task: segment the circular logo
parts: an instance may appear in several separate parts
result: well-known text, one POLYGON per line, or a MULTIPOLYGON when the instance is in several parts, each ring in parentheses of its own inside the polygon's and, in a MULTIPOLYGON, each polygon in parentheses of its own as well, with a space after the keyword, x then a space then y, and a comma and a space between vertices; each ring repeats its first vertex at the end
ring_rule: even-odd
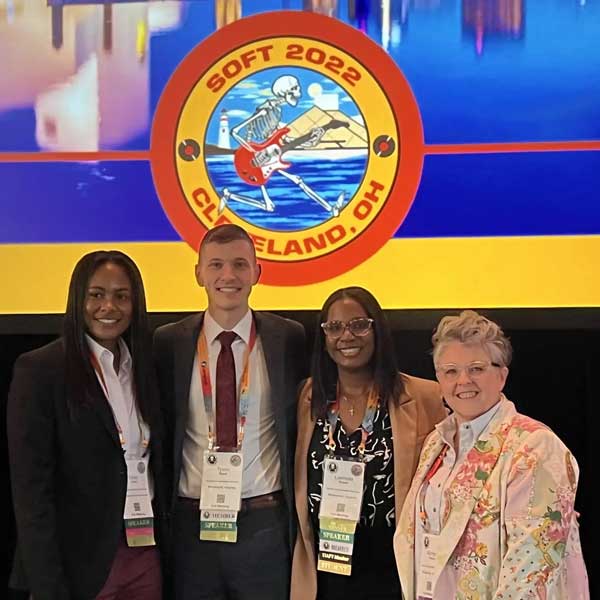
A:
POLYGON ((212 465, 216 464, 217 460, 216 456, 214 454, 210 454, 207 459, 208 463, 212 465))
POLYGON ((231 457, 230 461, 232 465, 232 466, 237 467, 241 464, 241 458, 239 455, 235 454, 231 457))
POLYGON ((333 473, 337 471, 337 466, 334 462, 330 462, 328 466, 328 470, 333 473))
POLYGON ((194 49, 178 67, 161 97, 152 130, 151 161, 156 188, 166 212, 183 239, 196 250, 206 230, 224 222, 241 225, 252 236, 263 267, 263 283, 294 286, 329 279, 362 263, 391 238, 407 214, 419 183, 423 160, 423 132, 418 108, 411 90, 400 70, 384 50, 362 33, 334 19, 315 14, 279 11, 242 19, 218 31, 194 49))
POLYGON ((146 468, 144 462, 140 461, 137 465, 137 469, 138 473, 142 474, 145 472, 146 468))
POLYGON ((360 476, 361 475, 363 471, 363 467, 361 465, 357 464, 356 464, 351 467, 351 473, 356 477, 360 476))

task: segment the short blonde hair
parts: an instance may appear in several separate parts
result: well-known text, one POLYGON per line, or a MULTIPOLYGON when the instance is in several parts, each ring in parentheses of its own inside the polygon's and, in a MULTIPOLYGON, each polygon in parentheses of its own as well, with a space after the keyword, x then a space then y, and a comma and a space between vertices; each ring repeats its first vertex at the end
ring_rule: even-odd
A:
POLYGON ((501 366, 508 366, 512 358, 512 346, 499 325, 472 310, 464 310, 457 316, 447 316, 441 319, 432 336, 434 365, 436 364, 440 353, 444 346, 451 342, 457 341, 467 344, 481 344, 488 352, 493 362, 497 363, 501 366))

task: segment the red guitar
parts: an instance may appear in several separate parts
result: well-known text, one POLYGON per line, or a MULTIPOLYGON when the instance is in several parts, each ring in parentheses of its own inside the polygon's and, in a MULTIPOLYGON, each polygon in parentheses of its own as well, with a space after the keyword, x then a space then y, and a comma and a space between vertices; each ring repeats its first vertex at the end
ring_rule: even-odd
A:
MULTIPOLYGON (((286 127, 275 131, 264 143, 247 142, 251 149, 241 146, 234 152, 234 166, 240 178, 248 184, 258 186, 265 184, 275 171, 289 168, 292 164, 281 159, 284 153, 305 143, 313 136, 314 130, 286 143, 283 139, 290 130, 286 127)), ((323 131, 343 127, 348 127, 348 122, 333 119, 321 128, 323 131)))

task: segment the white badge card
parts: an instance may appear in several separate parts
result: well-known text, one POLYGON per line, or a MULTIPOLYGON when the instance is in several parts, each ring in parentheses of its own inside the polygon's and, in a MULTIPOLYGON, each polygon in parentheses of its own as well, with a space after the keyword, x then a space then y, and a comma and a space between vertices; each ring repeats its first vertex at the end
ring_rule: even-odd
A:
POLYGON ((234 543, 237 541, 237 515, 241 505, 241 492, 243 468, 242 454, 235 452, 219 452, 207 450, 204 454, 203 461, 204 461, 200 503, 200 540, 234 543))
POLYGON ((340 460, 325 458, 323 462, 324 472, 319 517, 334 518, 359 522, 362 501, 365 464, 361 462, 340 460))
POLYGON ((423 534, 420 562, 417 571, 417 600, 429 600, 433 598, 435 584, 443 566, 439 564, 437 548, 439 537, 438 535, 430 534, 423 534))
POLYGON ((149 487, 148 472, 149 456, 138 458, 130 458, 126 460, 128 480, 124 511, 124 520, 127 542, 130 547, 155 545, 153 522, 153 513, 149 487))
POLYGON ((213 510, 233 512, 239 512, 241 505, 241 497, 243 466, 242 454, 235 452, 217 452, 208 450, 204 452, 203 462, 204 460, 201 491, 200 510, 213 510))

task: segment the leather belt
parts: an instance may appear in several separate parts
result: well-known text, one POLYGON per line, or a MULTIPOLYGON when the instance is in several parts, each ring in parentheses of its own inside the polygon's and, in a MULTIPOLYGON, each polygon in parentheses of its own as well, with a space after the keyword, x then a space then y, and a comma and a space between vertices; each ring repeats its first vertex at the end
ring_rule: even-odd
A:
POLYGON ((282 490, 270 493, 242 499, 241 512, 242 513, 257 509, 272 508, 284 505, 284 498, 282 490))
MULTIPOLYGON (((248 498, 243 498, 241 502, 241 508, 240 513, 245 513, 254 510, 269 508, 272 508, 284 505, 284 499, 283 492, 280 490, 274 492, 248 498)), ((192 506, 197 509, 199 509, 199 499, 178 496, 178 501, 187 506, 192 506)))

